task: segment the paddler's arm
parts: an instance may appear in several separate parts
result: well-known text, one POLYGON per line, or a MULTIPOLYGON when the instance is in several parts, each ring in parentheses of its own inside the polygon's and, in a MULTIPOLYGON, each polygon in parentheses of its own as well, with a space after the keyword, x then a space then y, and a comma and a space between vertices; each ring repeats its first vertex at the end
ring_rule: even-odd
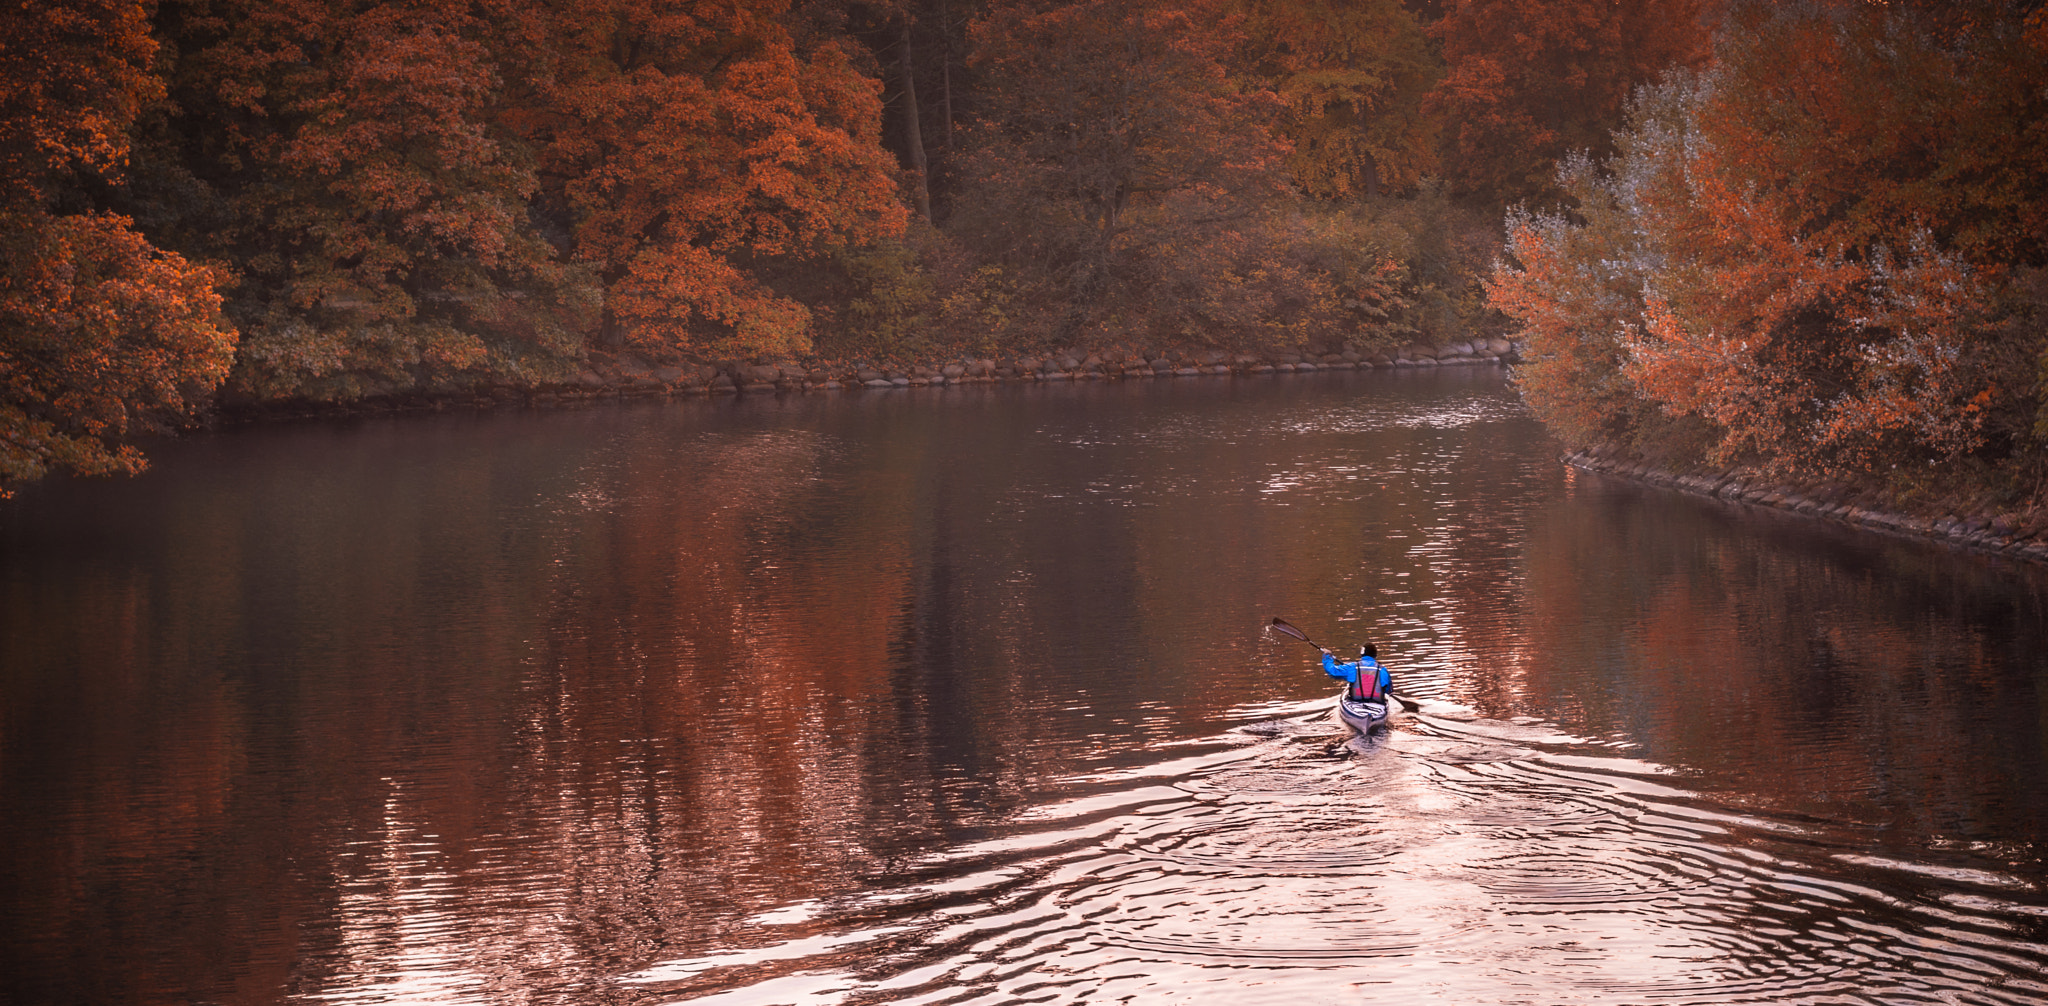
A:
POLYGON ((1340 663, 1329 649, 1323 649, 1323 668, 1328 676, 1347 683, 1357 683, 1355 666, 1340 663))

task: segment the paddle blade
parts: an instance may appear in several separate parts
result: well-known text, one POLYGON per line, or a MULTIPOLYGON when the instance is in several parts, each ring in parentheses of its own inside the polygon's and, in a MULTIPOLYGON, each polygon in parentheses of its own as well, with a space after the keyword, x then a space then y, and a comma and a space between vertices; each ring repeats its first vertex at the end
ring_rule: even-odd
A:
POLYGON ((1286 621, 1277 617, 1272 619, 1269 627, 1274 630, 1305 642, 1311 642, 1307 635, 1286 621))

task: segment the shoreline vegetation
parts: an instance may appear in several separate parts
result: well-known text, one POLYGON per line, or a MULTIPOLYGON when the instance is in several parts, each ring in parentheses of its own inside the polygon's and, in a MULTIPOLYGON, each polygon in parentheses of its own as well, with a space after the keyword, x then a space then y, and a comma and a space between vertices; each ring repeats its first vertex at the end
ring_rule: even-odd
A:
POLYGON ((47 472, 130 474, 147 466, 136 438, 222 419, 591 397, 1284 371, 1513 357, 1514 388, 1566 449, 1647 459, 1670 473, 1751 472, 1785 486, 1851 486, 1924 524, 2028 527, 2048 505, 2048 35, 2048 6, 2032 0, 812 0, 564 0, 334 4, 267 0, 26 0, 0 12, 0 262, 0 497, 47 472))

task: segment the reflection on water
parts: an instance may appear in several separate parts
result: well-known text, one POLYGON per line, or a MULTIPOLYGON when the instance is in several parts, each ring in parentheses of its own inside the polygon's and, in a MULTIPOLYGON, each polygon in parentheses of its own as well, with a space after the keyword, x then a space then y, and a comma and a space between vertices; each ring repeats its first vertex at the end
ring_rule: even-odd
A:
POLYGON ((2040 1002, 2048 963, 2048 668, 2040 571, 1571 473, 1492 372, 1404 372, 647 403, 543 414, 421 417, 245 431, 172 445, 143 480, 31 488, 0 519, 0 974, 13 1002, 954 1003, 1123 1001, 2040 1002), (1372 738, 1350 738, 1326 714, 1329 685, 1299 643, 1260 632, 1277 613, 1335 645, 1373 639, 1425 711, 1372 738))

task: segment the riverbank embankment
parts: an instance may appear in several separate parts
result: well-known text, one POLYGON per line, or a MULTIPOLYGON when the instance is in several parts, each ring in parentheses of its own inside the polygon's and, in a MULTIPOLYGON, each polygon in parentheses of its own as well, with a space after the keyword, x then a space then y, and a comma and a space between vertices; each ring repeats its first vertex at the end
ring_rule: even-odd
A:
POLYGON ((1880 490, 1822 483, 1795 483, 1741 470, 1674 471, 1659 463, 1610 449, 1596 448, 1565 453, 1561 460, 1572 467, 1701 496, 1788 511, 1882 533, 1929 539, 1965 548, 2048 563, 2048 511, 1984 512, 1968 507, 1904 504, 1880 490))
POLYGON ((1420 343, 1385 349, 1361 349, 1348 342, 1254 352, 1233 352, 1207 347, 1138 348, 1122 347, 1084 348, 1001 355, 962 356, 914 362, 804 360, 658 363, 632 352, 594 353, 580 369, 560 380, 524 385, 495 385, 398 391, 346 400, 243 403, 223 408, 229 421, 252 421, 271 417, 411 411, 469 407, 537 406, 612 398, 794 392, 867 391, 1024 382, 1147 379, 1504 364, 1519 360, 1519 345, 1504 338, 1475 338, 1438 344, 1420 343))
POLYGON ((568 384, 534 389, 538 399, 592 394, 729 393, 904 388, 984 383, 1208 376, 1345 369, 1426 367, 1513 362, 1517 348, 1507 339, 1475 339, 1439 345, 1416 344, 1389 350, 1361 351, 1346 342, 1322 351, 1303 349, 1249 353, 1207 348, 1135 349, 1074 349, 1031 354, 971 357, 884 366, 865 362, 706 363, 681 366, 656 366, 627 353, 598 360, 568 384))

